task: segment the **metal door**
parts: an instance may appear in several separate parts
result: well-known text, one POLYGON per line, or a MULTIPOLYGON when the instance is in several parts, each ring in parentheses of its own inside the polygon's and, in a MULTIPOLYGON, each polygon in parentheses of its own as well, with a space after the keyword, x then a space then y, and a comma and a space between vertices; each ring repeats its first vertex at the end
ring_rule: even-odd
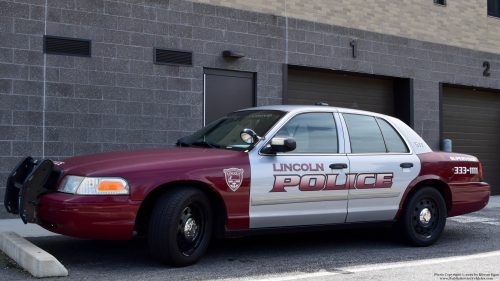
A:
POLYGON ((238 110, 255 106, 254 83, 254 74, 248 72, 208 69, 204 69, 204 126, 207 125, 231 112, 238 110))

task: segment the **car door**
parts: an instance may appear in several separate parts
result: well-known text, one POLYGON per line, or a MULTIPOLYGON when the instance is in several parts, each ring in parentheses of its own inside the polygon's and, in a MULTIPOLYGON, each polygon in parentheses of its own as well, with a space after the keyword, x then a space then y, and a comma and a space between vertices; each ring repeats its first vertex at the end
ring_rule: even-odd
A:
POLYGON ((347 222, 380 221, 394 219, 399 207, 401 199, 410 182, 417 177, 420 171, 420 159, 410 151, 410 147, 398 131, 383 116, 374 116, 350 113, 342 113, 346 137, 349 141, 346 145, 350 151, 347 155, 350 165, 350 173, 354 184, 350 184, 347 222))
POLYGON ((293 151, 271 155, 267 155, 255 150, 251 151, 250 160, 251 165, 250 216, 250 228, 314 225, 323 224, 344 223, 347 212, 347 201, 348 191, 346 185, 346 173, 348 173, 348 160, 345 154, 340 154, 339 151, 343 152, 344 142, 338 114, 333 112, 308 112, 295 115, 268 137, 266 143, 270 141, 272 136, 283 136, 295 138, 297 148, 293 151))

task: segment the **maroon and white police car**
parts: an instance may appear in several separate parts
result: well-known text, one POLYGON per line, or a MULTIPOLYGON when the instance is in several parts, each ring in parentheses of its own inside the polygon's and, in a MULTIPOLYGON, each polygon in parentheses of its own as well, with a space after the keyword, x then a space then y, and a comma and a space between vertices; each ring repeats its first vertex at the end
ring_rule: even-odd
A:
POLYGON ((25 223, 35 223, 52 232, 75 237, 98 239, 130 239, 135 231, 140 235, 147 235, 152 254, 169 265, 182 266, 193 264, 204 254, 212 237, 230 237, 259 234, 336 228, 362 224, 375 225, 391 224, 399 237, 408 243, 417 246, 430 246, 438 240, 445 226, 446 218, 480 210, 488 204, 491 186, 482 181, 481 164, 475 156, 432 150, 411 128, 396 118, 371 112, 325 106, 268 106, 246 109, 231 113, 178 142, 177 147, 121 151, 79 156, 58 161, 23 159, 8 178, 5 206, 9 212, 19 214, 25 223))

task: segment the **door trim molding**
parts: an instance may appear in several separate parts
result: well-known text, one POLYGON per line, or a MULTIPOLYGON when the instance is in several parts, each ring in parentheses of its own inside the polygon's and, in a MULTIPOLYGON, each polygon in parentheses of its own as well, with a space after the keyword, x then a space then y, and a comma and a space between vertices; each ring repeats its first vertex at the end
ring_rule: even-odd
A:
POLYGON ((354 189, 349 190, 349 200, 362 199, 384 198, 390 198, 397 197, 400 195, 401 191, 397 190, 393 190, 393 191, 388 190, 378 191, 379 190, 373 191, 358 191, 358 189, 354 189))
POLYGON ((251 205, 254 206, 271 205, 284 204, 303 203, 312 202, 335 201, 339 201, 348 200, 348 193, 346 192, 344 193, 315 194, 295 195, 282 196, 264 197, 259 197, 251 198, 251 205))

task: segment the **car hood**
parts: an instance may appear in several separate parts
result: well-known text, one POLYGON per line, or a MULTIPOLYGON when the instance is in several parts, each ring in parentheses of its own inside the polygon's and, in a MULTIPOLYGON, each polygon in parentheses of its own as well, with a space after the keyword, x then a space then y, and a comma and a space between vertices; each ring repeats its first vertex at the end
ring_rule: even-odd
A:
POLYGON ((69 174, 87 176, 123 176, 130 172, 136 173, 140 171, 155 170, 161 168, 184 167, 187 165, 195 165, 199 167, 214 161, 220 158, 224 159, 233 156, 239 155, 243 152, 220 149, 206 148, 182 147, 171 147, 168 148, 139 149, 135 150, 117 151, 85 155, 69 158, 53 162, 58 166, 63 169, 65 174, 69 174))
MULTIPOLYGON (((228 215, 227 229, 247 229, 249 224, 248 214, 249 206, 251 170, 248 153, 244 152, 221 149, 194 147, 174 147, 170 148, 164 148, 118 151, 86 155, 69 158, 53 162, 65 171, 59 182, 67 175, 73 175, 99 177, 122 177, 128 181, 130 188, 130 194, 129 199, 133 201, 142 201, 156 189, 163 185, 170 184, 181 186, 196 186, 202 188, 207 187, 221 198, 228 215), (233 186, 236 182, 227 183, 227 174, 234 169, 239 175, 238 187, 233 186)), ((109 196, 103 199, 113 203, 115 196, 109 196)), ((75 196, 78 200, 84 196, 75 196)))

